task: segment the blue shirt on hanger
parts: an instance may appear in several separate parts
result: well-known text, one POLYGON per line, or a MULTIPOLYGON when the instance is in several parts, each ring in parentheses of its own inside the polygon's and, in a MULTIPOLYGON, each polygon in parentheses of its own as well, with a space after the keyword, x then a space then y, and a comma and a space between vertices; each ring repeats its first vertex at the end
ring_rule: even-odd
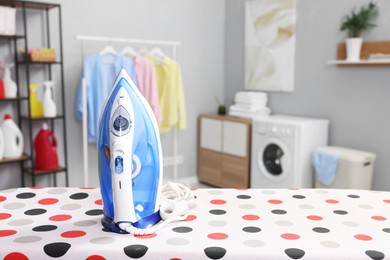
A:
MULTIPOLYGON (((89 143, 97 143, 97 135, 99 119, 102 108, 109 95, 115 81, 116 77, 119 73, 121 69, 125 69, 135 83, 136 81, 135 71, 132 60, 122 55, 104 54, 94 54, 86 58, 84 62, 84 76, 86 80, 87 108, 88 140, 89 143)), ((82 76, 76 93, 75 102, 75 115, 77 119, 81 120, 83 115, 82 106, 82 76)))

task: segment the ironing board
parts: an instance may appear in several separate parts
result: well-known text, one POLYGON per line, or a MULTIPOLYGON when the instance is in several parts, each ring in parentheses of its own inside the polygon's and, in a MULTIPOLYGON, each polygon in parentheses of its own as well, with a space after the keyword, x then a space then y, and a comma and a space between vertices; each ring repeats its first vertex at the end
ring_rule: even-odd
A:
POLYGON ((194 190, 197 200, 186 221, 170 224, 153 235, 141 236, 122 235, 103 231, 100 221, 102 214, 102 203, 99 188, 19 188, 0 192, 0 259, 50 259, 60 257, 64 259, 179 259, 390 259, 390 192, 367 191, 363 190, 297 189, 201 189, 194 190))

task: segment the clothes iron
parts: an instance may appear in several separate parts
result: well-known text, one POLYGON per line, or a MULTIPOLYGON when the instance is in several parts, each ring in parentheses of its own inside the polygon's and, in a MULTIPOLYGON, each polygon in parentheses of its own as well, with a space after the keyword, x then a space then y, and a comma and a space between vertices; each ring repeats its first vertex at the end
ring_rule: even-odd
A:
POLYGON ((104 216, 102 220, 103 226, 108 230, 119 233, 127 233, 120 226, 131 226, 135 228, 144 229, 151 227, 161 220, 159 212, 163 173, 162 166, 162 152, 157 121, 149 104, 139 91, 125 70, 122 70, 116 78, 114 85, 101 113, 99 123, 98 150, 101 192, 102 196, 104 216))

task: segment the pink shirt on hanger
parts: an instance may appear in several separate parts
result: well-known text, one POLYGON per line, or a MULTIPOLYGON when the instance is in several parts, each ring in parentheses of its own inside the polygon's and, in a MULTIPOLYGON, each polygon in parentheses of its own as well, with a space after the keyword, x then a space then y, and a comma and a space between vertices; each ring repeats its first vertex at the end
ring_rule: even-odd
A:
POLYGON ((149 103, 152 109, 158 122, 162 120, 160 113, 160 107, 156 77, 154 65, 152 62, 141 56, 138 55, 133 58, 133 62, 137 81, 137 86, 140 91, 144 96, 149 103))

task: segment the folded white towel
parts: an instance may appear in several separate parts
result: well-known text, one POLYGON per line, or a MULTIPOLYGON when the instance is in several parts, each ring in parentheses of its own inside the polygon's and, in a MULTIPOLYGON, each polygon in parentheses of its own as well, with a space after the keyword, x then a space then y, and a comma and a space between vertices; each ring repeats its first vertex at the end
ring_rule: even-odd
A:
POLYGON ((231 105, 230 108, 230 110, 235 111, 244 112, 248 112, 252 113, 259 112, 268 111, 271 110, 267 107, 259 107, 261 108, 255 107, 243 107, 236 105, 231 105))
POLYGON ((243 91, 245 92, 237 92, 235 95, 235 97, 240 98, 267 98, 267 93, 263 92, 243 91))
POLYGON ((235 106, 236 105, 243 108, 255 109, 259 109, 263 108, 267 106, 267 101, 263 101, 253 102, 252 103, 248 102, 244 102, 238 101, 239 102, 235 102, 235 106))
POLYGON ((233 109, 233 110, 230 109, 228 114, 234 116, 244 117, 248 118, 252 118, 264 116, 269 116, 271 112, 271 111, 268 107, 254 112, 242 111, 238 111, 233 109))
POLYGON ((239 97, 235 97, 234 101, 237 103, 238 102, 250 104, 261 104, 261 103, 269 101, 266 99, 268 98, 247 98, 239 97))

